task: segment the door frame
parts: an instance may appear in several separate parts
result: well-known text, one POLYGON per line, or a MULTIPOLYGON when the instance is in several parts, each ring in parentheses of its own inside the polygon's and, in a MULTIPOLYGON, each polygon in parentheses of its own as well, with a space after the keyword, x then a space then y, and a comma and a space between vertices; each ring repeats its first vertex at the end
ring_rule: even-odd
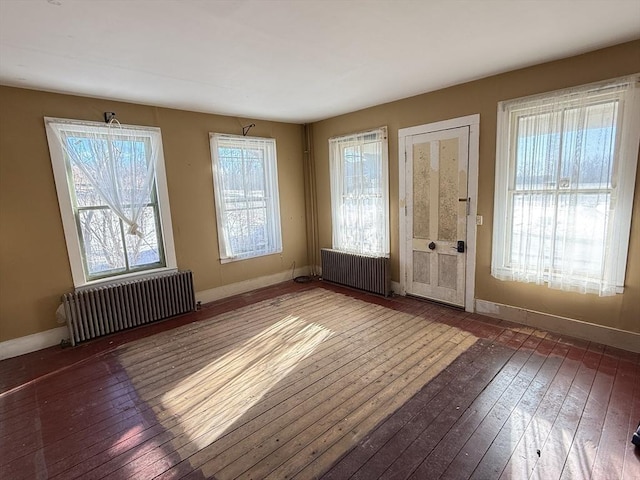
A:
POLYGON ((399 188, 399 252, 400 274, 400 295, 406 295, 407 273, 406 262, 408 261, 407 242, 408 237, 406 216, 413 213, 407 211, 406 190, 406 144, 407 138, 416 135, 463 127, 469 127, 469 142, 467 182, 469 200, 466 227, 467 225, 465 279, 465 312, 475 312, 475 278, 476 256, 476 226, 478 187, 479 148, 479 134, 480 114, 466 116, 427 124, 398 129, 399 188))

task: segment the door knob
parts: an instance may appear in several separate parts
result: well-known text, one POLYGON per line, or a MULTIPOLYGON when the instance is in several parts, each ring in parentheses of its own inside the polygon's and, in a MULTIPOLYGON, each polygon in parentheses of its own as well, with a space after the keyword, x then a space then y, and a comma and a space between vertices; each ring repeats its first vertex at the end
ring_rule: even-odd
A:
POLYGON ((432 240, 432 242, 428 244, 428 248, 431 250, 435 250, 436 246, 436 245, 432 240))

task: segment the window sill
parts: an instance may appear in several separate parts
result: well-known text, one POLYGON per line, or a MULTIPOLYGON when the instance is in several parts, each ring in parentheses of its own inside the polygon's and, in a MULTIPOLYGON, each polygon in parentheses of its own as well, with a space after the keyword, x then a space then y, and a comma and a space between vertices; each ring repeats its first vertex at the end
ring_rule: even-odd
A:
POLYGON ((220 263, 223 264, 235 262, 245 260, 253 259, 267 256, 271 255, 282 254, 282 249, 278 250, 272 251, 264 253, 247 255, 239 256, 234 257, 220 258, 220 263))
POLYGON ((606 289, 606 294, 600 291, 600 285, 595 282, 579 277, 570 278, 566 278, 564 282, 554 281, 550 278, 550 274, 546 273, 541 277, 534 275, 525 276, 517 273, 513 270, 506 267, 494 267, 491 272, 491 276, 501 281, 505 281, 543 285, 551 289, 583 294, 605 296, 612 296, 624 293, 624 287, 618 286, 612 286, 606 289))
POLYGON ((91 288, 95 288, 112 285, 115 285, 131 281, 138 280, 154 276, 172 273, 177 271, 177 267, 163 267, 159 268, 130 273, 86 282, 83 284, 74 286, 76 292, 85 290, 91 288))

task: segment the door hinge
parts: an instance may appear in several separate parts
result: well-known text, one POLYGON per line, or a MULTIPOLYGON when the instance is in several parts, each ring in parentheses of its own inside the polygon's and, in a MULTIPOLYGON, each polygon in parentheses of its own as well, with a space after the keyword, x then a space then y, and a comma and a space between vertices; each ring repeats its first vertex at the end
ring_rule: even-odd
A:
POLYGON ((407 215, 407 206, 406 204, 404 208, 405 214, 406 217, 407 215))

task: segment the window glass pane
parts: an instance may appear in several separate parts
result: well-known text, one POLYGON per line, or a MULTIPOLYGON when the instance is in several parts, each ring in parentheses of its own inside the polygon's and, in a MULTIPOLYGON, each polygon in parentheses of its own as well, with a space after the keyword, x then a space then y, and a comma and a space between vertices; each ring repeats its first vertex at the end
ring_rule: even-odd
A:
POLYGON ((265 251, 268 249, 267 222, 266 208, 240 208, 242 209, 229 210, 227 216, 227 232, 232 250, 236 256, 256 251, 265 251))
POLYGON ((245 240, 247 247, 247 251, 251 251, 252 248, 255 251, 267 251, 269 247, 269 239, 267 231, 267 210, 265 202, 261 201, 259 202, 251 202, 251 207, 248 211, 247 217, 249 226, 248 229, 249 234, 247 239, 245 240), (261 205, 265 205, 264 207, 259 206, 261 205))
POLYGON ((518 120, 515 157, 515 188, 519 190, 526 190, 555 189, 560 158, 562 118, 561 114, 555 113, 547 113, 543 114, 520 116, 518 120))
POLYGON ((247 194, 250 199, 263 198, 267 195, 265 180, 264 161, 260 153, 255 151, 248 154, 245 164, 245 174, 246 178, 247 194))
POLYGON ((232 252, 237 255, 251 251, 248 240, 249 236, 247 215, 245 209, 228 209, 226 216, 226 229, 232 252))
MULTIPOLYGON (((161 225, 167 228, 166 234, 171 238, 171 219, 158 202, 157 189, 160 188, 166 199, 166 183, 161 152, 161 137, 159 129, 153 128, 123 126, 116 121, 109 124, 45 118, 45 123, 71 267, 75 286, 82 286, 93 280, 126 274, 141 270, 165 267, 168 261, 175 268, 175 255, 172 248, 169 252, 166 260, 161 225)), ((168 246, 174 243, 169 239, 168 246)))
POLYGON ((232 149, 220 148, 219 152, 224 174, 226 209, 228 213, 228 224, 227 233, 234 254, 239 255, 257 251, 266 251, 268 244, 266 229, 267 218, 265 198, 267 194, 265 186, 263 154, 261 150, 236 148, 232 149))
POLYGON ((330 163, 333 233, 333 248, 350 252, 377 255, 388 255, 387 183, 386 165, 386 129, 381 129, 375 132, 371 132, 330 139, 330 163))
POLYGON ((214 135, 212 139, 212 148, 214 168, 214 190, 216 197, 221 258, 244 258, 272 253, 281 249, 276 173, 275 142, 269 139, 241 138, 214 135))
POLYGON ((125 238, 129 265, 132 268, 141 267, 145 265, 157 264, 161 262, 161 254, 158 243, 158 234, 157 230, 158 221, 156 217, 156 209, 152 206, 147 206, 142 211, 140 218, 138 222, 140 235, 125 234, 125 238))
POLYGON ((351 250, 359 250, 363 252, 379 252, 382 247, 383 239, 379 232, 384 228, 384 209, 380 178, 381 176, 379 148, 368 144, 363 148, 355 147, 345 148, 344 153, 345 168, 343 204, 344 208, 344 220, 343 224, 345 245, 351 245, 351 250))
POLYGON ((73 185, 76 201, 78 207, 84 207, 101 206, 106 205, 93 186, 88 180, 84 172, 76 165, 72 165, 71 169, 73 185))
POLYGON ((496 176, 494 231, 492 251, 492 275, 498 279, 542 283, 564 290, 609 295, 623 292, 626 265, 636 171, 639 132, 633 123, 640 109, 637 87, 639 76, 632 76, 532 97, 500 102, 496 176))
POLYGON ((89 137, 74 135, 68 135, 66 139, 68 147, 73 153, 73 161, 70 162, 77 205, 81 207, 106 205, 104 199, 96 189, 96 185, 100 185, 104 195, 117 191, 119 197, 123 203, 148 203, 152 201, 150 193, 146 187, 148 163, 150 159, 147 143, 143 140, 117 140, 108 141, 104 138, 89 137))
POLYGON ((71 176, 76 197, 77 206, 81 207, 98 206, 102 206, 106 204, 90 180, 89 175, 96 176, 100 174, 98 164, 95 159, 96 155, 100 155, 103 159, 106 156, 107 144, 106 140, 92 139, 87 137, 69 136, 66 139, 67 143, 72 150, 77 153, 75 162, 70 162, 72 174, 71 176))
POLYGON ((362 210, 363 214, 362 219, 362 226, 360 230, 361 236, 361 243, 365 252, 380 252, 383 248, 382 244, 383 238, 380 233, 384 227, 384 216, 380 213, 384 211, 381 198, 377 196, 369 196, 363 200, 362 210))
POLYGON ((554 206, 555 196, 551 194, 514 194, 512 202, 511 242, 510 263, 513 267, 522 268, 526 266, 531 267, 544 266, 541 268, 547 268, 550 263, 552 248, 552 229, 548 228, 555 222, 555 210, 554 206))
POLYGON ((554 261, 553 266, 555 270, 571 272, 572 275, 596 275, 600 273, 605 255, 605 242, 607 235, 607 215, 609 211, 610 193, 587 193, 574 195, 568 194, 560 195, 558 201, 558 218, 556 228, 554 261))
POLYGON ((370 186, 379 186, 382 174, 382 165, 381 142, 377 141, 375 142, 365 143, 362 148, 362 153, 364 165, 363 170, 364 168, 363 174, 367 180, 370 186))
POLYGON ((578 188, 611 188, 611 179, 613 166, 617 111, 618 102, 608 102, 580 108, 569 109, 565 112, 563 142, 563 161, 560 188, 567 188, 572 185, 578 188))
POLYGON ((135 140, 131 139, 126 141, 119 141, 113 142, 113 147, 117 152, 115 157, 118 161, 118 177, 120 181, 120 189, 125 199, 131 199, 132 202, 143 203, 149 203, 153 201, 151 197, 151 191, 145 188, 146 177, 150 154, 147 151, 148 146, 146 142, 142 140, 135 140))
POLYGON ((114 271, 124 270, 126 266, 122 241, 122 232, 119 219, 109 208, 81 210, 78 215, 82 236, 82 242, 87 269, 90 276, 96 276, 114 271))
POLYGON ((344 196, 355 198, 358 194, 361 188, 361 164, 360 147, 348 147, 343 150, 344 170, 344 196))

